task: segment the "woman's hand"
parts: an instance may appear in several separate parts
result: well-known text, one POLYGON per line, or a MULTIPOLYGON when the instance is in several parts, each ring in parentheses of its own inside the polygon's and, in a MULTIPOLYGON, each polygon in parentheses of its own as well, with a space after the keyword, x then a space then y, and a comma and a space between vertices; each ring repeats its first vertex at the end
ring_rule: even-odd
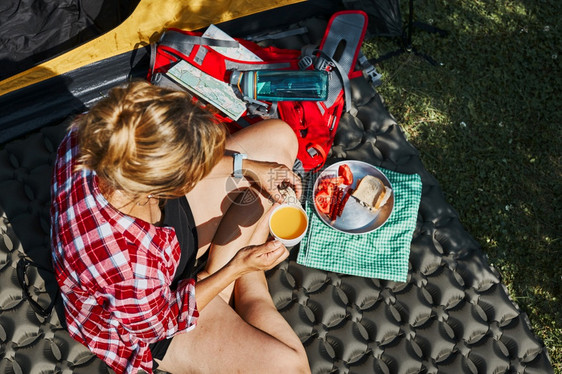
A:
POLYGON ((261 245, 249 246, 242 248, 235 256, 232 261, 243 270, 244 273, 255 271, 266 271, 276 266, 288 257, 289 252, 283 244, 276 240, 272 240, 261 245))
POLYGON ((292 187, 299 199, 302 194, 302 186, 300 177, 287 167, 287 166, 273 162, 268 162, 252 160, 245 160, 244 165, 244 175, 259 185, 262 189, 268 193, 275 202, 283 203, 283 199, 278 189, 288 186, 292 187))
POLYGON ((244 273, 262 270, 269 270, 287 258, 289 252, 283 244, 276 240, 267 241, 269 234, 269 219, 273 211, 279 204, 275 203, 269 209, 261 218, 257 224, 255 230, 249 243, 254 245, 247 246, 239 250, 232 261, 235 267, 244 273))
POLYGON ((242 248, 226 265, 217 271, 211 274, 203 272, 198 275, 198 281, 196 284, 196 300, 198 309, 201 310, 215 297, 234 281, 244 275, 254 271, 265 271, 274 267, 288 257, 289 252, 284 245, 277 241, 270 241, 260 245, 253 245, 242 248))

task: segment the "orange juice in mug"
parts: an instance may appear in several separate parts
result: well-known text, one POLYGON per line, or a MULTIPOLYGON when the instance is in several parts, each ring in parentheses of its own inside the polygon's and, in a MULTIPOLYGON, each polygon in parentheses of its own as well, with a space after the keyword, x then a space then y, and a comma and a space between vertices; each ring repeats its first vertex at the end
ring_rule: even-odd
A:
POLYGON ((308 218, 303 208, 296 205, 282 204, 274 209, 270 217, 269 222, 270 231, 272 235, 286 246, 294 246, 300 242, 306 232, 308 224, 308 218))

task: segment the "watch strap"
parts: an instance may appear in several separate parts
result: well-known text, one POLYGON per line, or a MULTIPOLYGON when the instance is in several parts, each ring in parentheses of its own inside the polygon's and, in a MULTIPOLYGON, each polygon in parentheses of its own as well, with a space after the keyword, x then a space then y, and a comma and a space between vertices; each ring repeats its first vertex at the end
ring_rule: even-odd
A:
POLYGON ((247 159, 247 155, 242 153, 235 153, 232 155, 233 159, 233 177, 238 179, 243 177, 243 175, 242 164, 244 159, 247 159))

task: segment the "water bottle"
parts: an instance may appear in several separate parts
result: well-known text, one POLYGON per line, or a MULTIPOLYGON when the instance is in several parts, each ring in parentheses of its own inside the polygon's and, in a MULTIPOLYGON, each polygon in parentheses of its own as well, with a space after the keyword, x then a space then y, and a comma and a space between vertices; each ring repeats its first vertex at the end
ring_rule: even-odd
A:
POLYGON ((258 70, 254 71, 234 72, 231 78, 231 83, 239 89, 243 96, 253 99, 273 102, 280 101, 323 101, 327 99, 328 93, 328 72, 316 70, 293 71, 285 70, 258 70))

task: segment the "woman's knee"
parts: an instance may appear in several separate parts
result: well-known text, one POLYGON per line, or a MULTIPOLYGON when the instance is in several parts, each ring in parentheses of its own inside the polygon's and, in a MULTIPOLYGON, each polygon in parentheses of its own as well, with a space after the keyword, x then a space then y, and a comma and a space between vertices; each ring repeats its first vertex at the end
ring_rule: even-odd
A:
POLYGON ((298 139, 292 128, 285 122, 279 119, 267 119, 234 133, 231 137, 227 139, 227 150, 242 152, 249 154, 252 159, 263 161, 278 162, 291 168, 296 158, 298 150, 298 139))
POLYGON ((271 372, 285 373, 304 374, 311 374, 310 366, 306 354, 301 354, 295 353, 295 355, 291 355, 290 357, 284 356, 282 360, 278 360, 278 362, 273 365, 271 372))
POLYGON ((292 128, 285 122, 279 119, 264 120, 264 126, 268 126, 267 132, 268 131, 272 145, 272 151, 276 158, 274 161, 285 164, 289 167, 292 167, 297 155, 298 149, 298 139, 292 128))

